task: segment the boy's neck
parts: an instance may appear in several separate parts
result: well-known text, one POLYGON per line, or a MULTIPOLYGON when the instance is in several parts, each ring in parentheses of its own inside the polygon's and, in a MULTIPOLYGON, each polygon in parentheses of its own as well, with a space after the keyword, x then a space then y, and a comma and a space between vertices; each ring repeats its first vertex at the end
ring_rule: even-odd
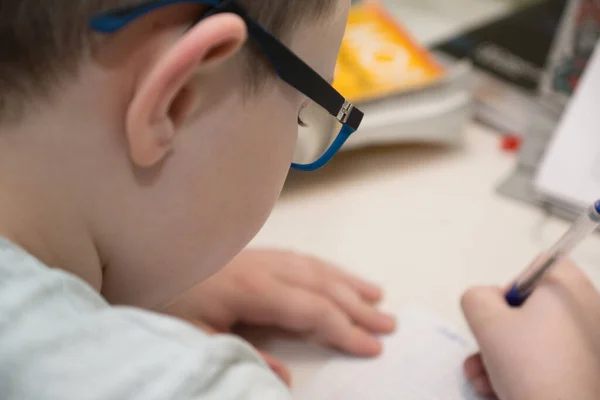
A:
POLYGON ((58 199, 51 199, 28 189, 23 192, 20 186, 13 183, 6 184, 4 177, 0 177, 0 235, 21 247, 47 265, 53 268, 59 268, 76 275, 91 285, 95 290, 100 291, 102 283, 102 272, 101 263, 96 248, 84 226, 76 225, 72 211, 56 203, 58 199))
MULTIPOLYGON (((61 120, 60 115, 50 116, 46 115, 33 118, 29 121, 15 126, 0 127, 0 235, 15 243, 52 268, 58 268, 79 276, 100 292, 102 284, 102 263, 93 238, 91 227, 86 223, 85 212, 80 205, 82 195, 93 196, 88 187, 74 185, 74 179, 84 183, 85 177, 77 177, 83 173, 75 170, 73 161, 76 150, 67 146, 70 135, 65 132, 72 121, 61 120)), ((88 132, 79 132, 84 135, 88 132)))

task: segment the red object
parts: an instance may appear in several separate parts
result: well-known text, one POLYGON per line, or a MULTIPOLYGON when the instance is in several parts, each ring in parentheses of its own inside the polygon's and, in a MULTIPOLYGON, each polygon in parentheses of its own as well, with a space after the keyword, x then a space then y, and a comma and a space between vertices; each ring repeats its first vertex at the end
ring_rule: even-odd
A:
POLYGON ((513 152, 519 150, 521 146, 522 142, 522 138, 520 136, 514 135, 505 135, 502 137, 501 144, 501 148, 505 150, 513 152))

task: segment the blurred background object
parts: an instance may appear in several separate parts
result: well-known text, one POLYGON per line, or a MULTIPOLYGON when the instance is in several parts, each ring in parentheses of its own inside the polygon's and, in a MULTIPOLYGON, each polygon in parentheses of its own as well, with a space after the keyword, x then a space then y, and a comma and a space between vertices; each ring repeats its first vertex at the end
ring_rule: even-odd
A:
MULTIPOLYGON (((588 93, 597 91, 596 88, 579 87, 583 74, 595 74, 600 65, 589 63, 600 36, 600 0, 570 0, 565 6, 549 52, 536 94, 541 108, 530 114, 524 132, 524 145, 519 155, 515 169, 499 187, 499 193, 542 207, 548 212, 569 219, 575 218, 582 208, 582 193, 593 191, 596 185, 589 177, 587 163, 595 163, 590 157, 596 157, 595 153, 586 159, 570 149, 574 141, 585 141, 579 144, 582 149, 594 149, 599 145, 588 131, 595 128, 593 119, 581 120, 582 110, 597 109, 597 101, 593 96, 585 95, 584 99, 576 101, 573 97, 579 90, 588 93), (565 189, 561 188, 561 196, 550 195, 535 183, 542 163, 546 165, 544 181, 549 182, 549 170, 556 175, 572 175, 569 179, 587 187, 565 189), (554 139, 555 143, 548 153, 548 146, 554 139), (559 146, 565 146, 569 149, 565 152, 559 146), (578 173, 577 177, 573 176, 574 170, 578 173), (570 195, 564 191, 571 191, 570 195)), ((595 79, 589 77, 587 85, 595 85, 595 79)), ((558 182, 562 177, 556 176, 558 182)))
POLYGON ((382 4, 370 2, 355 4, 350 11, 346 32, 339 55, 335 79, 335 87, 353 102, 363 102, 388 96, 400 92, 404 92, 425 87, 440 80, 445 74, 445 69, 428 50, 421 46, 388 11, 382 4))
POLYGON ((544 70, 565 9, 566 0, 540 0, 517 8, 501 17, 445 40, 434 46, 438 49, 458 58, 470 58, 478 68, 475 98, 477 99, 476 115, 479 120, 501 132, 522 133, 528 128, 530 115, 546 111, 540 99, 540 87, 544 70))
MULTIPOLYGON (((546 149, 590 59, 600 34, 600 0, 365 0, 355 1, 346 41, 360 36, 361 49, 343 46, 339 71, 337 83, 339 90, 355 99, 366 114, 361 132, 350 140, 347 149, 369 146, 411 142, 418 143, 459 144, 466 125, 474 118, 500 134, 504 144, 507 136, 520 144, 510 149, 518 153, 516 167, 507 179, 500 184, 498 191, 502 194, 550 209, 558 208, 541 197, 533 185, 533 180, 546 149), (354 51, 360 54, 359 61, 379 59, 379 63, 362 64, 363 73, 348 67, 349 54, 354 51), (400 49, 396 54, 404 54, 405 65, 379 51, 382 47, 389 49, 390 43, 400 49), (406 67, 411 63, 423 66, 428 63, 432 70, 421 72, 420 80, 412 79, 414 72, 406 67), (349 83, 354 72, 356 77, 375 76, 386 85, 375 85, 372 80, 362 79, 363 87, 349 83), (377 32, 377 23, 386 28, 379 27, 380 35, 363 35, 370 28, 377 32), (381 20, 364 16, 375 8, 381 20), (435 68, 436 63, 442 66, 441 71, 435 68)), ((571 216, 561 204, 560 215, 571 216)))
POLYGON ((542 79, 541 94, 550 105, 557 105, 561 108, 565 106, 568 100, 573 93, 588 62, 591 57, 600 34, 600 1, 594 0, 578 0, 569 2, 564 14, 561 25, 556 35, 553 47, 548 60, 542 79))
POLYGON ((365 119, 358 134, 352 136, 343 150, 400 143, 426 143, 451 144, 458 143, 467 123, 471 120, 471 107, 472 95, 470 62, 454 60, 446 56, 435 55, 413 37, 384 3, 370 1, 355 3, 350 13, 348 26, 339 57, 334 86, 365 112, 365 119))

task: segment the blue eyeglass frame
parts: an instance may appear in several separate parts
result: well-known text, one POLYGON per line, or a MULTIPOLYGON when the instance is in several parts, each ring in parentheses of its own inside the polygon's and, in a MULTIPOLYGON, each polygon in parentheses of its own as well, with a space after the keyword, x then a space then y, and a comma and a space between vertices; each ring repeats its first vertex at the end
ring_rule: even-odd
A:
POLYGON ((363 112, 348 101, 328 82, 287 47, 247 14, 245 7, 236 0, 153 0, 139 5, 123 7, 107 11, 90 19, 90 26, 94 31, 104 34, 112 34, 122 29, 135 20, 155 10, 168 6, 180 3, 195 3, 213 7, 199 20, 218 13, 234 13, 243 19, 247 27, 249 36, 256 41, 269 60, 279 78, 305 95, 314 102, 322 107, 343 125, 335 140, 318 160, 308 164, 292 164, 292 168, 304 171, 313 171, 322 167, 330 161, 348 139, 359 127, 364 116, 363 112))

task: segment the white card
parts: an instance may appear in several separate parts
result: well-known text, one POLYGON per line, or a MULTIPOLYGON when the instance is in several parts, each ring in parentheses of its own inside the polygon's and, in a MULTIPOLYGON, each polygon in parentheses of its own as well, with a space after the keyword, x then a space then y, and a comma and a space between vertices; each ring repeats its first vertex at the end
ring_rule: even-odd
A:
POLYGON ((398 317, 398 332, 384 339, 384 352, 379 358, 370 360, 345 357, 331 361, 320 370, 316 371, 314 379, 293 392, 295 400, 463 400, 480 400, 464 377, 462 365, 465 359, 471 352, 473 347, 452 329, 432 316, 416 308, 406 308, 398 317))
POLYGON ((598 107, 600 101, 600 45, 598 44, 593 56, 589 61, 584 74, 564 114, 539 168, 535 183, 537 189, 552 199, 556 199, 570 203, 581 208, 587 207, 600 197, 600 118, 598 118, 598 107))

